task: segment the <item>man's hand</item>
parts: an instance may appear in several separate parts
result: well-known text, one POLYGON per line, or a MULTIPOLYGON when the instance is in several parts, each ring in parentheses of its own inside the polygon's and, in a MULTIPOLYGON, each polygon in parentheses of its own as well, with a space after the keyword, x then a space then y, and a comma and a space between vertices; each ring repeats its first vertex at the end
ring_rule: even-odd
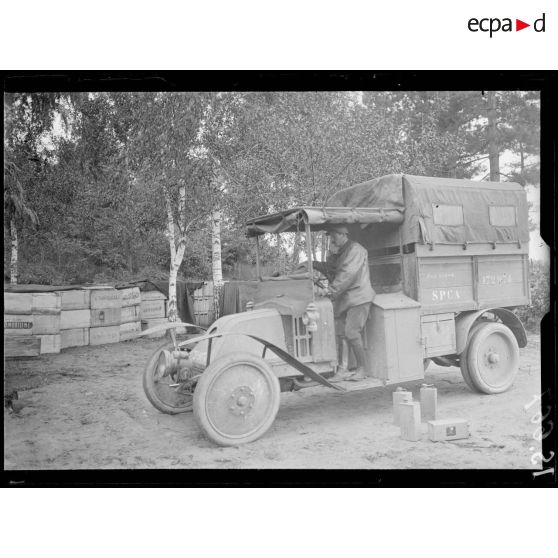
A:
POLYGON ((317 291, 318 296, 324 297, 333 298, 333 293, 327 288, 323 288, 319 287, 318 286, 317 291))

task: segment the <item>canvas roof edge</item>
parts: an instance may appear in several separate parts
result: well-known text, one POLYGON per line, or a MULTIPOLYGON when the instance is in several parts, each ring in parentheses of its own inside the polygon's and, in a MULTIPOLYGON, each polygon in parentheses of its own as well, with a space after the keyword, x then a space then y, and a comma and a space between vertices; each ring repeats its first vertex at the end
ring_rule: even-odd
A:
MULTIPOLYGON (((519 183, 511 182, 478 181, 469 179, 442 177, 431 177, 416 175, 402 174, 401 177, 415 187, 435 187, 440 186, 458 188, 473 188, 477 187, 483 189, 510 190, 525 190, 519 183)), ((389 177, 394 175, 385 175, 389 177)))
POLYGON ((250 219, 246 222, 247 236, 257 236, 268 233, 275 234, 286 232, 294 232, 301 229, 296 226, 300 219, 310 224, 313 230, 327 230, 331 224, 355 224, 366 225, 374 223, 401 223, 403 219, 403 213, 400 209, 394 208, 370 207, 310 206, 302 206, 275 213, 250 219))

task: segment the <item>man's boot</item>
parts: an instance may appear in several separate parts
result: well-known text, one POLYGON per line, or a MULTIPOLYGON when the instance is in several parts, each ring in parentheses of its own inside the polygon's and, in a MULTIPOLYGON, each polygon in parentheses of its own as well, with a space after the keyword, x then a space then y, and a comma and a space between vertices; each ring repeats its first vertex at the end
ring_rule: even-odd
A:
POLYGON ((357 381, 362 380, 366 378, 365 373, 365 353, 363 345, 360 340, 355 340, 350 342, 350 345, 354 353, 357 367, 353 374, 348 378, 352 381, 357 381))
POLYGON ((342 381, 347 379, 351 374, 348 370, 348 345, 344 337, 337 336, 337 343, 338 365, 335 374, 328 380, 331 382, 337 382, 342 381))

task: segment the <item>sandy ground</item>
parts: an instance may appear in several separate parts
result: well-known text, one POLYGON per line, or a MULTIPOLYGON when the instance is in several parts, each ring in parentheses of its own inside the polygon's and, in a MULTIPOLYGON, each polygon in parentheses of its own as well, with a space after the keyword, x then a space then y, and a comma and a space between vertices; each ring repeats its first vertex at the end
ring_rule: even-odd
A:
MULTIPOLYGON (((253 443, 238 447, 219 448, 204 438, 191 413, 172 416, 163 414, 151 406, 142 392, 141 374, 148 357, 161 344, 161 340, 137 340, 118 344, 67 349, 58 355, 44 355, 38 360, 5 362, 5 394, 16 388, 25 407, 17 414, 4 410, 4 469, 237 468, 332 468, 383 469, 430 468, 491 469, 505 468, 532 469, 530 458, 541 446, 532 438, 538 424, 530 421, 541 407, 535 403, 527 412, 524 408, 540 390, 540 342, 538 336, 530 335, 528 346, 521 350, 521 367, 514 386, 506 393, 493 396, 473 394, 466 386, 458 369, 430 365, 425 380, 438 388, 439 418, 465 418, 471 421, 471 436, 464 440, 434 443, 428 440, 424 423, 422 441, 416 442, 401 441, 398 428, 392 424, 392 386, 345 394, 319 387, 281 395, 281 406, 274 424, 265 436, 253 443)), ((417 399, 421 381, 403 384, 417 399)))

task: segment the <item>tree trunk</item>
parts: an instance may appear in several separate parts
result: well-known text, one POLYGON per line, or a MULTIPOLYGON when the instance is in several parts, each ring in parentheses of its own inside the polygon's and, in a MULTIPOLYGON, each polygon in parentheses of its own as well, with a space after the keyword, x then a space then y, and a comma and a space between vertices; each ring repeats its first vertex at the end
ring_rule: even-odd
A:
POLYGON ((177 275, 185 252, 185 243, 183 239, 176 241, 176 232, 181 232, 175 227, 170 198, 165 190, 165 194, 167 209, 167 233, 171 255, 171 260, 169 274, 169 294, 167 314, 168 320, 170 322, 178 321, 176 286, 177 275))
POLYGON ((221 211, 215 211, 212 215, 212 276, 214 285, 220 287, 223 283, 221 253, 221 240, 220 236, 221 232, 221 211))
POLYGON ((17 284, 18 276, 18 236, 16 223, 14 217, 10 221, 11 250, 10 273, 10 284, 17 284))
POLYGON ((128 271, 131 273, 135 272, 134 271, 134 266, 133 253, 132 242, 130 238, 128 238, 127 247, 128 254, 127 261, 128 271))
POLYGON ((178 271, 182 262, 185 246, 182 242, 176 253, 176 257, 171 262, 169 277, 169 293, 167 318, 169 322, 174 322, 179 321, 177 306, 177 301, 176 284, 178 271))
POLYGON ((213 303, 214 317, 216 320, 219 316, 219 306, 220 296, 223 286, 223 284, 221 250, 221 222, 222 216, 220 211, 214 211, 212 215, 212 267, 213 289, 213 303))
POLYGON ((324 262, 326 261, 327 239, 326 232, 322 232, 321 241, 321 261, 324 262))
POLYGON ((298 231, 295 233, 293 245, 292 263, 294 266, 298 265, 300 249, 300 234, 298 231))
POLYGON ((316 248, 317 237, 316 233, 311 233, 309 238, 306 239, 306 241, 311 243, 311 252, 313 261, 317 261, 316 248))
POLYGON ((493 91, 488 91, 488 109, 487 113, 488 121, 488 148, 489 154, 490 176, 490 181, 500 181, 499 155, 498 137, 497 124, 497 117, 495 99, 495 95, 493 91))

